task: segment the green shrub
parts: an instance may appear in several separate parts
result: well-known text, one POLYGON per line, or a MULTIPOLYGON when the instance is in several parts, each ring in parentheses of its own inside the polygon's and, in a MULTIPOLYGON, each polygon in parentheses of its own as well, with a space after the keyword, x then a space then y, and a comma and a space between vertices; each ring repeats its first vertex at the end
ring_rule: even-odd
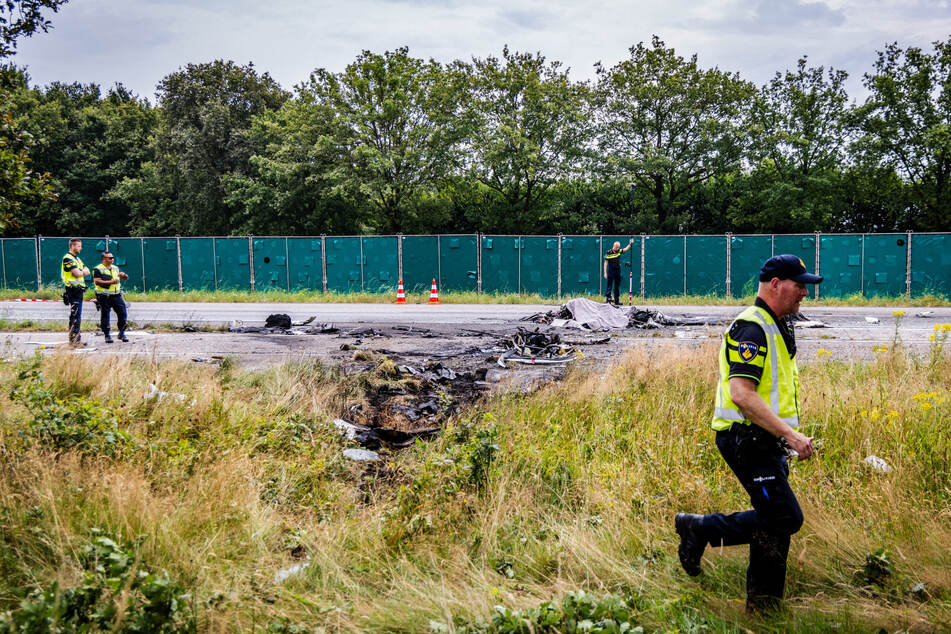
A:
POLYGON ((98 535, 82 549, 82 558, 85 569, 82 580, 77 586, 61 590, 55 582, 49 589, 37 589, 22 601, 18 609, 0 615, 0 633, 67 632, 106 630, 125 633, 197 632, 197 622, 183 587, 169 578, 165 573, 153 573, 141 568, 131 545, 121 546, 108 537, 98 535))
POLYGON ((113 412, 99 404, 98 400, 80 396, 57 398, 45 384, 39 369, 40 359, 35 357, 20 368, 10 392, 10 399, 24 405, 30 414, 25 429, 21 431, 21 435, 47 447, 57 450, 77 450, 83 453, 112 456, 117 455, 130 443, 129 435, 119 428, 117 418, 113 412))

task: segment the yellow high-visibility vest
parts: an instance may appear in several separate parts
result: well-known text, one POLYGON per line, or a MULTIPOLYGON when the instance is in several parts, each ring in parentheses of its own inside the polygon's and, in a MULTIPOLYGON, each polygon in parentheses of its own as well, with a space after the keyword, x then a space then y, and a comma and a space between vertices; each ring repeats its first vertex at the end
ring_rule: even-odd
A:
POLYGON ((119 294, 121 289, 121 282, 119 276, 119 269, 115 265, 107 266, 100 264, 93 268, 93 277, 106 278, 110 278, 119 282, 109 286, 102 286, 97 283, 95 285, 95 292, 101 294, 119 294))
POLYGON ((67 287, 71 287, 76 286, 85 287, 85 281, 84 277, 75 277, 72 273, 73 264, 80 269, 86 268, 80 258, 68 252, 64 257, 61 269, 61 275, 63 283, 67 287))
POLYGON ((752 424, 750 420, 746 419, 730 397, 729 374, 731 359, 762 366, 763 372, 755 391, 776 415, 793 428, 799 425, 799 404, 798 400, 799 382, 798 370, 795 361, 790 355, 779 327, 768 311, 756 306, 751 306, 743 311, 734 321, 744 321, 756 323, 763 328, 767 341, 767 348, 765 356, 755 354, 749 359, 741 355, 738 342, 733 341, 729 335, 732 325, 727 330, 721 343, 719 358, 719 379, 715 402, 715 408, 711 425, 714 430, 720 431, 729 429, 733 423, 752 424))

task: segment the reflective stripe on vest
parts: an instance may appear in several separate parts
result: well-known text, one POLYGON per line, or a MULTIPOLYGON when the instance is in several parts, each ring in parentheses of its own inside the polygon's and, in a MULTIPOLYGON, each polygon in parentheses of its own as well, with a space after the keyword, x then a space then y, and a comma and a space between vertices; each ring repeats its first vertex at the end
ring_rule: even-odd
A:
MULTIPOLYGON (((756 323, 761 326, 767 338, 766 362, 768 366, 756 388, 757 393, 778 417, 793 428, 799 425, 798 382, 798 373, 795 362, 789 355, 779 327, 767 312, 759 307, 754 306, 746 309, 733 321, 747 321, 756 323)), ((717 430, 726 430, 735 422, 751 424, 731 400, 729 388, 729 366, 726 340, 731 327, 724 333, 719 356, 719 380, 714 413, 711 426, 717 430)))
MULTIPOLYGON (((102 278, 104 273, 108 274, 112 280, 119 280, 119 268, 113 265, 108 267, 104 265, 100 264, 93 269, 94 277, 98 277, 102 278)), ((121 282, 114 285, 100 286, 97 282, 95 285, 95 289, 96 293, 114 295, 120 293, 121 282)))
MULTIPOLYGON (((61 267, 61 277, 65 286, 85 286, 85 282, 84 277, 75 277, 72 273, 72 266, 68 271, 65 262, 61 267)), ((69 253, 67 253, 63 259, 65 260, 70 259, 80 270, 84 268, 84 265, 80 258, 69 253)))
POLYGON ((617 258, 621 255, 622 251, 618 251, 613 253, 609 252, 605 255, 605 259, 612 259, 617 258))

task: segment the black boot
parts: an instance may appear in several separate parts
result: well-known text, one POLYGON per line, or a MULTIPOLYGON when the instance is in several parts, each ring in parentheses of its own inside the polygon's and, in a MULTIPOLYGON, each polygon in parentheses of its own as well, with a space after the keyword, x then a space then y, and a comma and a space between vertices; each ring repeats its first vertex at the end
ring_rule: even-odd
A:
POLYGON ((110 335, 110 331, 109 330, 105 330, 103 331, 104 335, 104 339, 105 343, 114 343, 114 341, 110 335))
POLYGON ((688 575, 697 577, 701 572, 701 560, 706 544, 706 540, 700 533, 700 521, 703 516, 694 514, 678 513, 675 517, 675 528, 681 539, 678 551, 679 558, 683 568, 688 575))
POLYGON ((129 340, 126 335, 124 331, 120 331, 119 334, 119 339, 123 342, 129 342, 129 340))

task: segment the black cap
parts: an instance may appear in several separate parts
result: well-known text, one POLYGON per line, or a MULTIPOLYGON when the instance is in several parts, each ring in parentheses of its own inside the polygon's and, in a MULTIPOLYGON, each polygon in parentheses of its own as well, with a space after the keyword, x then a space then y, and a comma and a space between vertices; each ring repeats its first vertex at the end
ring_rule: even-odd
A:
POLYGON ((797 256, 790 254, 783 254, 772 257, 764 262, 760 274, 760 281, 768 281, 775 277, 781 280, 789 279, 798 282, 810 284, 817 284, 823 281, 823 277, 818 275, 808 273, 804 262, 797 256))

